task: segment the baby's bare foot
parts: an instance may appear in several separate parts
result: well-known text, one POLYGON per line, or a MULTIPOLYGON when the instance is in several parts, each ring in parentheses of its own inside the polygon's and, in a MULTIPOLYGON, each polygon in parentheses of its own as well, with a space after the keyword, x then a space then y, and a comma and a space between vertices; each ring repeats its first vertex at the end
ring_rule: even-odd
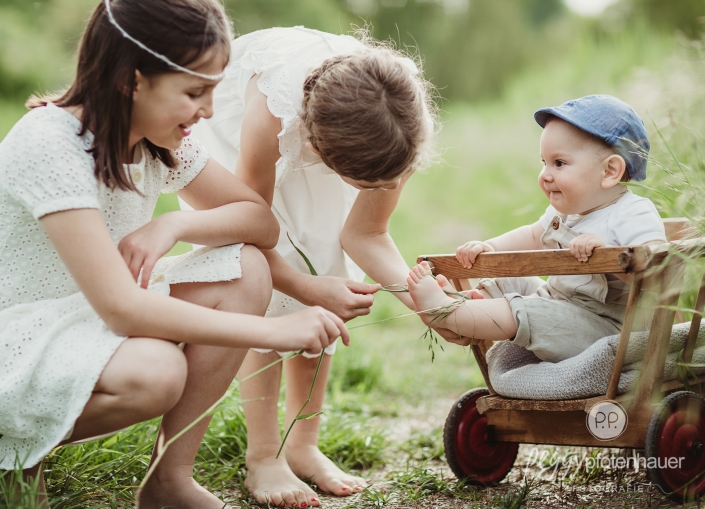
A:
POLYGON ((168 507, 170 509, 234 509, 230 506, 225 504, 215 496, 199 485, 190 477, 181 477, 163 481, 159 481, 152 477, 138 494, 137 499, 137 509, 160 509, 168 507))
POLYGON ((425 324, 431 326, 439 326, 442 320, 438 320, 438 312, 443 310, 447 306, 456 302, 456 299, 445 293, 448 292, 456 293, 455 289, 444 276, 438 276, 437 280, 431 277, 431 272, 426 262, 422 262, 414 267, 410 272, 407 281, 408 286, 411 297, 419 311, 426 311, 419 315, 425 324))
POLYGON ((321 491, 340 496, 348 496, 362 491, 367 485, 365 479, 347 474, 340 469, 314 445, 297 446, 287 445, 286 454, 288 463, 294 473, 300 478, 311 480, 321 491))
POLYGON ((316 507, 321 504, 314 491, 294 474, 284 457, 279 458, 267 457, 257 460, 248 459, 247 464, 248 472, 245 481, 245 486, 252 496, 261 504, 268 504, 274 507, 284 506, 289 507, 316 507))

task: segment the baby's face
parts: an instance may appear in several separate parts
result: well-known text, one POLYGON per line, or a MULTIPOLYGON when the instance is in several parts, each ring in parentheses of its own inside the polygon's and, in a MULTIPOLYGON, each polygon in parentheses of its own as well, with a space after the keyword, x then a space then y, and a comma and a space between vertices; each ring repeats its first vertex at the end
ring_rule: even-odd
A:
POLYGON ((601 186, 603 177, 602 164, 610 154, 593 141, 582 131, 561 119, 552 119, 545 127, 541 137, 540 150, 543 166, 538 179, 541 188, 556 210, 564 214, 580 214, 599 206, 604 203, 608 191, 601 186))

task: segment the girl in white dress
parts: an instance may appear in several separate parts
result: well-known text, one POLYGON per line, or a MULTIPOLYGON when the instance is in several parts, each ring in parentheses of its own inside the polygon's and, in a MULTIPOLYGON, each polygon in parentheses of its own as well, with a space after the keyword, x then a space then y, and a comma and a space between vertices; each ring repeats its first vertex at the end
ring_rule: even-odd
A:
MULTIPOLYGON (((29 99, 32 110, 17 123, 0 146, 0 469, 24 468, 26 477, 41 476, 41 461, 55 446, 106 434, 164 413, 160 434, 166 441, 208 409, 228 388, 250 346, 318 352, 340 336, 348 338, 342 319, 321 308, 281 318, 263 319, 271 294, 271 277, 261 249, 273 248, 279 227, 266 201, 209 157, 189 132, 193 123, 212 114, 212 94, 229 57, 231 34, 223 9, 216 0, 106 0, 93 12, 80 46, 77 75, 69 89, 59 96, 29 99), (150 220, 160 191, 177 193, 197 210, 171 213, 150 220), (160 259, 178 240, 208 245, 185 256, 160 259)), ((223 508, 223 503, 192 480, 191 466, 209 419, 203 420, 170 447, 137 499, 140 509, 168 507, 223 508)))
MULTIPOLYGON (((318 304, 346 320, 367 314, 380 285, 362 283, 365 273, 382 285, 406 280, 408 268, 388 233, 388 220, 397 203, 403 186, 414 170, 429 159, 434 135, 434 122, 427 87, 413 61, 387 48, 347 36, 294 27, 263 30, 237 38, 231 45, 231 59, 222 82, 214 94, 214 117, 195 127, 194 133, 213 155, 270 203, 281 228, 276 249, 264 251, 270 266, 275 291, 266 316, 283 316, 318 304), (307 255, 319 276, 313 277, 286 235, 307 255)), ((248 428, 247 487, 258 501, 291 506, 320 505, 313 491, 298 478, 311 479, 321 490, 343 496, 362 490, 366 481, 340 471, 317 447, 319 418, 297 422, 279 459, 275 458, 281 444, 276 408, 282 369, 277 367, 241 385, 248 428)), ((305 355, 285 361, 287 426, 305 402, 318 360, 316 355, 305 355)), ((324 355, 312 400, 304 410, 305 414, 321 410, 332 357, 324 355)), ((247 375, 278 358, 270 349, 249 353, 240 375, 247 375)), ((413 310, 408 294, 395 294, 413 310)), ((325 350, 332 355, 335 343, 325 350)))

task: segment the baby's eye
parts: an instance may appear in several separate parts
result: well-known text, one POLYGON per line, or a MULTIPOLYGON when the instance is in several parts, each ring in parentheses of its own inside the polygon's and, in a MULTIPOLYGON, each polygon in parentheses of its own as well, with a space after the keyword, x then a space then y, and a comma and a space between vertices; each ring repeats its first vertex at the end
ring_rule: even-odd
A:
POLYGON ((556 160, 555 165, 557 167, 562 167, 565 163, 564 161, 560 160, 556 160))
POLYGON ((197 99, 203 96, 203 93, 199 93, 201 92, 197 93, 187 93, 188 96, 192 99, 197 99))

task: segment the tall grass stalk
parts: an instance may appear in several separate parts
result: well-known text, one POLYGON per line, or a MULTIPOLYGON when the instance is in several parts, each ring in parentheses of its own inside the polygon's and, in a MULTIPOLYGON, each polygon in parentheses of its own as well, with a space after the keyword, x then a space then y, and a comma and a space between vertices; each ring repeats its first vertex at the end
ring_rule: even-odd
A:
MULTIPOLYGON (((291 431, 296 422, 303 420, 308 420, 317 417, 323 413, 320 411, 302 415, 302 413, 306 407, 310 402, 322 361, 325 354, 325 348, 320 353, 307 398, 288 428, 283 438, 279 449, 276 455, 276 459, 278 459, 281 453, 291 431)), ((287 233, 287 237, 291 244, 307 265, 312 276, 318 276, 317 272, 308 258, 298 246, 292 240, 288 232, 287 233)))

